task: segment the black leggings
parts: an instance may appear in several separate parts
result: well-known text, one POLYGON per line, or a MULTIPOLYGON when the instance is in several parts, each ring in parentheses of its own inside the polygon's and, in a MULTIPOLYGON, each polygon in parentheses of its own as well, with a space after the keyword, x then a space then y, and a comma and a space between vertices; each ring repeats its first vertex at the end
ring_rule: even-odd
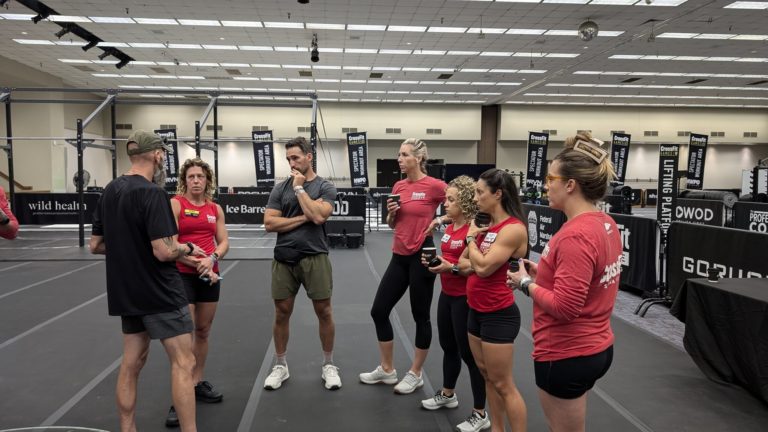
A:
MULTIPOLYGON (((393 341, 394 335, 389 316, 397 303, 409 288, 411 310, 416 326, 415 347, 421 349, 429 349, 431 342, 432 334, 430 316, 430 309, 436 275, 428 271, 426 267, 421 264, 421 250, 411 255, 403 255, 393 254, 390 262, 378 287, 371 310, 371 314, 376 328, 377 337, 380 342, 393 341)), ((422 246, 432 246, 433 240, 429 235, 422 246)))
POLYGON ((438 302, 437 313, 437 320, 440 346, 443 350, 443 372, 444 388, 454 389, 460 372, 462 359, 468 367, 474 402, 474 409, 483 410, 485 406, 486 396, 484 379, 476 364, 469 345, 467 326, 467 320, 469 309, 466 296, 451 296, 441 292, 438 302))

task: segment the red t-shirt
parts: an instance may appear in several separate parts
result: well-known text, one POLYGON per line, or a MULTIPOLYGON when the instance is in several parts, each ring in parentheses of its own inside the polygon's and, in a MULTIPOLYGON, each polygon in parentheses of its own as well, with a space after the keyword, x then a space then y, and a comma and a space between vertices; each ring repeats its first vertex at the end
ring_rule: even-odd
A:
MULTIPOLYGON (((441 250, 443 258, 453 264, 457 264, 466 246, 465 240, 470 224, 466 224, 457 230, 454 230, 453 223, 446 228, 445 234, 441 237, 441 250)), ((456 276, 449 272, 440 274, 442 288, 442 292, 451 296, 462 296, 466 295, 466 287, 467 279, 465 276, 457 275, 456 276)))
POLYGON ((536 282, 537 288, 534 292, 534 318, 532 332, 534 339, 533 358, 538 361, 552 361, 595 354, 603 351, 613 344, 614 336, 609 322, 617 293, 623 256, 622 243, 618 229, 613 219, 603 212, 588 212, 577 216, 563 225, 546 246, 539 261, 536 282))
MULTIPOLYGON (((477 274, 473 273, 468 276, 467 289, 467 298, 469 306, 473 309, 480 312, 491 312, 503 309, 511 306, 515 302, 513 290, 506 285, 506 273, 509 266, 505 263, 500 266, 494 273, 487 277, 481 278, 477 274)), ((513 224, 523 224, 516 218, 511 216, 500 223, 491 227, 484 233, 479 234, 476 240, 480 250, 484 255, 491 248, 496 239, 497 235, 505 226, 513 224)))
MULTIPOLYGON (((218 210, 216 204, 212 202, 207 202, 201 206, 195 205, 182 196, 174 196, 172 199, 179 201, 180 209, 178 223, 178 242, 182 244, 188 242, 192 242, 200 247, 209 255, 215 251, 215 239, 217 227, 218 210)), ((197 273, 196 269, 188 266, 180 262, 175 263, 180 273, 197 273)), ((214 263, 213 271, 218 273, 218 263, 214 263)))
POLYGON ((444 201, 447 184, 441 180, 427 176, 413 183, 407 179, 397 181, 392 190, 392 194, 400 194, 400 208, 396 213, 395 226, 392 251, 399 255, 412 255, 419 250, 426 237, 425 232, 430 223, 435 217, 438 206, 444 201))
POLYGON ((10 240, 16 238, 19 227, 17 219, 11 211, 10 206, 8 202, 4 191, 2 187, 0 187, 0 208, 5 214, 9 218, 9 223, 4 227, 10 231, 0 232, 0 237, 2 237, 10 240))

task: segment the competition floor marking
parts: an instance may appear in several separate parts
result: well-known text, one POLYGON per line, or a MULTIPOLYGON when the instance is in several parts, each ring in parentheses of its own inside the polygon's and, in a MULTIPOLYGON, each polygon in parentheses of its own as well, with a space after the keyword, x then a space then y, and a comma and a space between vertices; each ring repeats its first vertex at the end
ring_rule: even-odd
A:
MULTIPOLYGON (((58 409, 42 422, 40 428, 32 428, 28 430, 44 431, 48 428, 67 428, 64 426, 48 426, 55 423, 60 419, 85 396, 98 385, 115 370, 120 366, 123 356, 121 355, 111 364, 89 382, 58 409)), ((241 261, 237 260, 220 273, 223 277, 225 275, 241 261)), ((69 429, 74 432, 83 431, 90 431, 109 432, 96 429, 69 429)))
POLYGON ((71 271, 67 272, 61 274, 23 287, 7 293, 0 295, 0 299, 2 299, 9 296, 26 290, 46 283, 72 274, 85 269, 96 265, 101 263, 103 261, 97 261, 71 271))
POLYGON ((11 270, 15 268, 21 267, 32 263, 30 262, 25 262, 18 264, 8 267, 1 269, 0 268, 0 272, 5 272, 3 271, 11 270))

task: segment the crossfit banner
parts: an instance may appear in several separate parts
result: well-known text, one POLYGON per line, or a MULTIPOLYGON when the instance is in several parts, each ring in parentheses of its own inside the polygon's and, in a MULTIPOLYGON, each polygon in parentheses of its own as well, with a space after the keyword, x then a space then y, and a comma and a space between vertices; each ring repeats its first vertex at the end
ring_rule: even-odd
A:
POLYGON ((611 158, 617 177, 617 181, 623 184, 625 180, 631 135, 619 133, 614 133, 612 139, 611 158))
POLYGON ((234 224, 264 224, 264 215, 269 196, 268 194, 221 194, 218 199, 218 203, 223 209, 227 223, 234 224))
POLYGON ((623 250, 621 281, 622 286, 650 292, 656 289, 656 222, 651 218, 614 214, 610 214, 618 226, 621 235, 623 250))
POLYGON ((675 215, 675 220, 683 222, 716 226, 724 226, 724 206, 722 200, 714 200, 692 199, 679 198, 676 200, 675 215))
POLYGON ((527 217, 528 225, 529 251, 541 254, 551 238, 560 228, 566 222, 566 217, 563 212, 549 208, 548 206, 528 204, 522 204, 527 217))
POLYGON ((695 189, 699 190, 703 189, 703 181, 705 161, 708 139, 708 135, 695 134, 691 133, 690 135, 686 187, 688 189, 695 189))
POLYGON ((312 162, 313 171, 317 174, 317 134, 316 123, 311 123, 310 128, 311 131, 310 136, 310 143, 313 157, 312 162))
POLYGON ((733 209, 734 228, 763 233, 768 233, 768 204, 763 203, 743 202, 736 202, 733 209))
POLYGON ((256 185, 262 187, 273 187, 275 183, 274 167, 273 138, 272 131, 252 131, 252 141, 254 152, 256 175, 256 185))
POLYGON ((354 187, 368 187, 369 183, 368 181, 367 164, 368 159, 367 157, 368 149, 367 132, 357 132, 353 133, 347 133, 347 144, 349 161, 351 184, 354 187))
POLYGON ((165 159, 166 181, 165 186, 166 190, 172 189, 175 191, 177 186, 178 180, 179 159, 178 154, 178 146, 176 129, 155 129, 154 132, 160 136, 166 144, 170 146, 172 150, 170 153, 166 151, 165 159))
MULTIPOLYGON (((79 201, 77 193, 17 193, 14 196, 13 211, 20 225, 75 224, 79 223, 78 219, 79 201)), ((92 223, 92 215, 101 194, 91 193, 84 193, 84 202, 85 223, 92 223)))
POLYGON ((768 262, 765 258, 765 254, 760 252, 768 250, 768 234, 720 227, 675 222, 671 225, 668 236, 668 257, 667 279, 670 295, 674 299, 686 279, 706 277, 708 268, 713 267, 720 269, 720 278, 768 278, 768 262))
POLYGON ((662 232, 665 235, 670 225, 675 219, 675 210, 678 193, 678 184, 677 170, 679 154, 679 145, 675 144, 661 144, 659 148, 659 161, 657 219, 661 226, 662 232))
POLYGON ((548 133, 529 132, 528 145, 528 149, 527 170, 525 187, 543 187, 547 168, 546 163, 546 157, 549 135, 548 133))

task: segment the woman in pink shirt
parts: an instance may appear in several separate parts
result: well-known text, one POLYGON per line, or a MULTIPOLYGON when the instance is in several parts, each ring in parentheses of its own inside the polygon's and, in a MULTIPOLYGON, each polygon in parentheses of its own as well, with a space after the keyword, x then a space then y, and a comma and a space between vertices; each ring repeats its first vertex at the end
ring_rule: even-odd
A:
POLYGON ((428 157, 426 144, 421 140, 410 138, 401 144, 398 156, 400 169, 407 177, 394 184, 392 195, 399 195, 399 203, 392 199, 387 200, 387 223, 394 231, 391 261, 378 287, 371 310, 371 315, 375 324, 381 357, 379 365, 371 372, 359 374, 360 381, 367 384, 397 384, 394 389, 395 393, 408 395, 423 385, 422 370, 432 339, 430 309, 436 275, 428 271, 421 263, 421 248, 434 246, 431 223, 435 216, 436 210, 445 197, 446 183, 426 174, 426 164, 428 157), (415 353, 411 367, 399 383, 393 363, 393 331, 389 315, 406 291, 409 291, 412 315, 416 324, 415 353))
POLYGON ((614 178, 614 170, 601 141, 594 139, 587 132, 566 139, 565 148, 553 161, 546 179, 550 207, 564 211, 568 220, 553 237, 543 251, 538 265, 528 261, 529 273, 522 264, 518 273, 508 273, 507 284, 532 298, 534 305, 534 318, 532 330, 534 341, 533 357, 539 397, 551 431, 585 431, 587 393, 607 371, 612 362, 614 337, 609 323, 619 283, 622 258, 622 244, 617 226, 611 217, 597 209, 596 203, 604 197, 609 181, 614 178))
POLYGON ((6 197, 5 193, 2 187, 0 187, 0 237, 12 240, 16 238, 19 227, 18 221, 11 211, 11 209, 6 197))

